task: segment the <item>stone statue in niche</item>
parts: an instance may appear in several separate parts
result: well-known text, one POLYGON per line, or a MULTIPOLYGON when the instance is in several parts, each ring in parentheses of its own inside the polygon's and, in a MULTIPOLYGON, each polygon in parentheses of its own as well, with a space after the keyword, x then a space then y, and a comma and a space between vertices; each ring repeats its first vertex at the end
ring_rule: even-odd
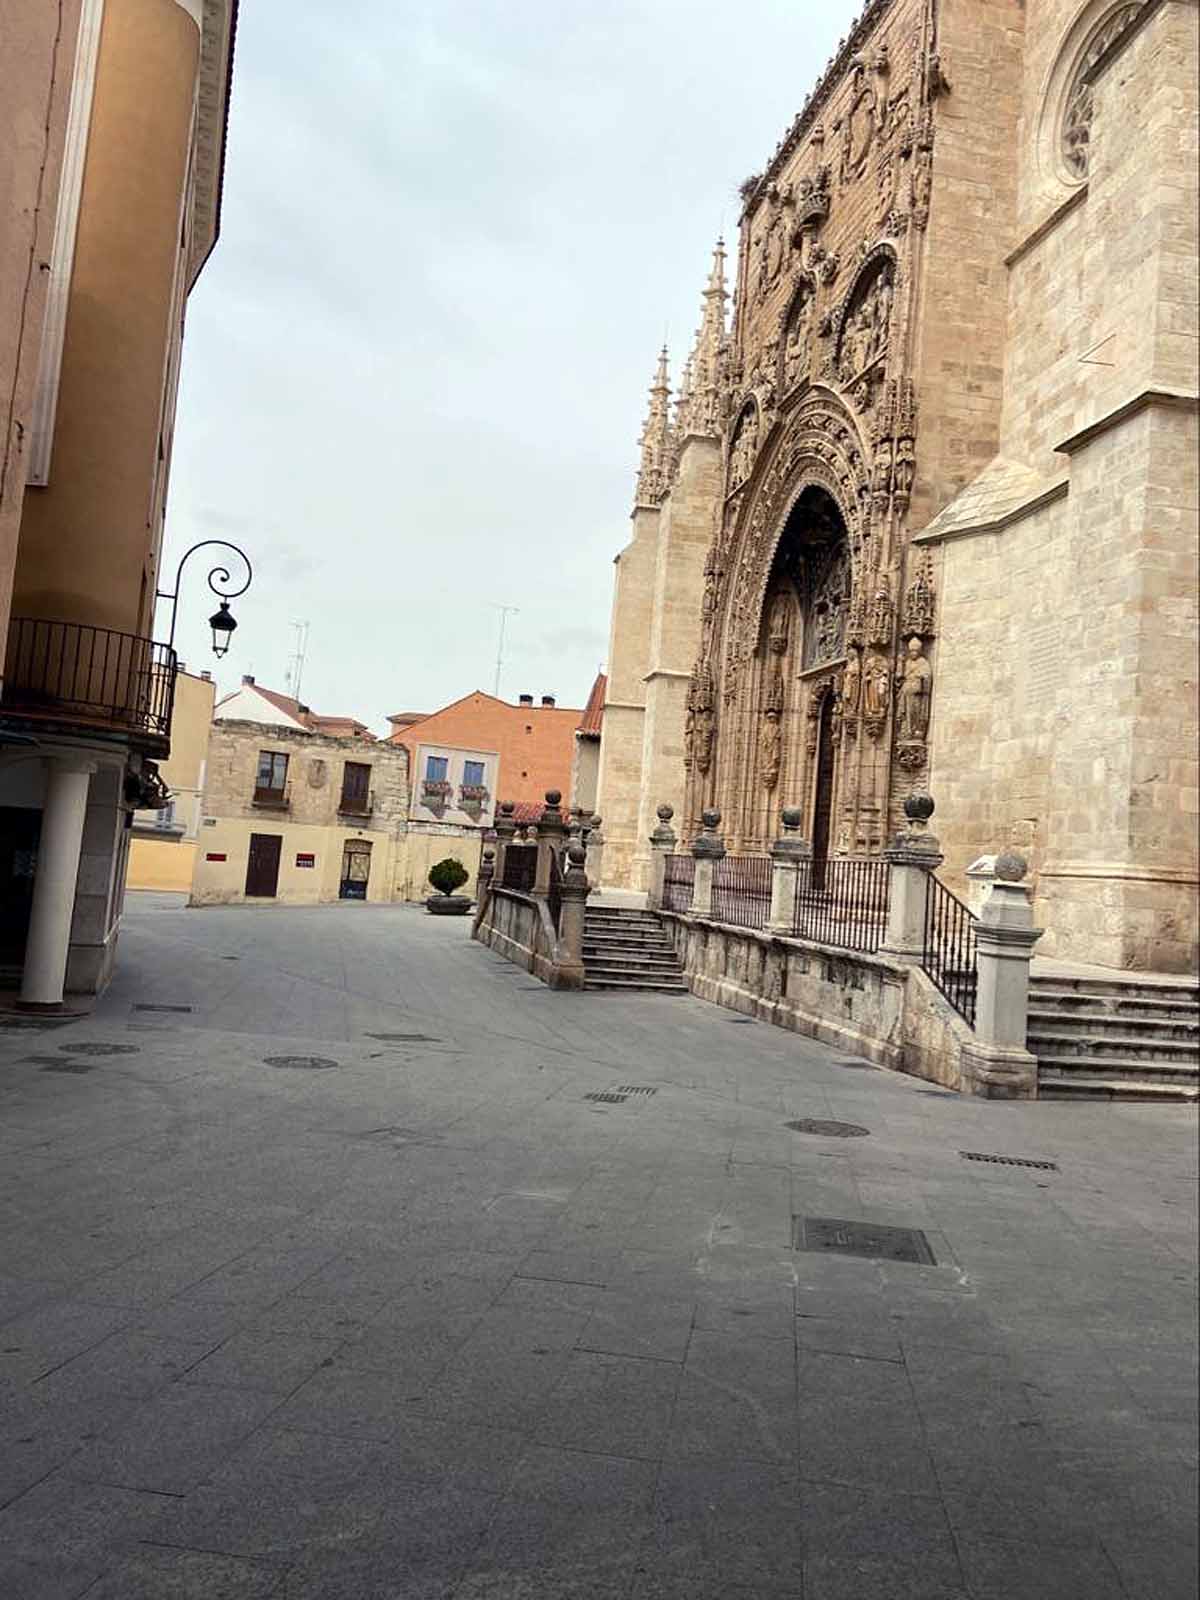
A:
POLYGON ((760 775, 763 786, 770 792, 774 789, 778 781, 781 765, 782 745, 780 721, 781 713, 772 707, 768 707, 763 715, 759 739, 760 775))
POLYGON ((862 702, 864 726, 873 738, 878 738, 886 723, 891 701, 891 675, 887 662, 879 656, 870 658, 864 673, 862 702))
POLYGON ((908 639, 904 663, 899 677, 897 719, 898 736, 901 740, 925 742, 929 727, 932 669, 924 654, 921 639, 914 635, 908 639))
POLYGON ((906 510, 910 500, 915 470, 915 441, 910 437, 902 436, 896 440, 894 478, 894 497, 899 511, 906 510))
POLYGON ((729 491, 733 492, 747 480, 752 469, 758 445, 758 416, 756 406, 752 403, 742 411, 737 424, 730 450, 729 473, 729 491))
POLYGON ((891 644, 893 629, 893 610, 891 596, 886 580, 881 580, 873 598, 867 620, 867 639, 870 644, 886 646, 891 644))
POLYGON ((812 331, 813 297, 811 285, 806 283, 801 286, 789 316, 785 337, 784 356, 784 392, 790 392, 807 373, 810 359, 810 344, 812 331))
POLYGON ((789 641, 791 613, 791 604, 786 593, 781 592, 776 595, 771 607, 768 623, 768 648, 774 655, 781 656, 786 653, 789 641))
POLYGON ((894 267, 888 259, 876 271, 849 310, 844 323, 838 362, 838 374, 846 384, 887 352, 894 293, 894 267))
POLYGON ((844 713, 848 717, 857 715, 859 707, 862 668, 860 655, 857 646, 849 646, 847 663, 843 675, 841 693, 844 713))

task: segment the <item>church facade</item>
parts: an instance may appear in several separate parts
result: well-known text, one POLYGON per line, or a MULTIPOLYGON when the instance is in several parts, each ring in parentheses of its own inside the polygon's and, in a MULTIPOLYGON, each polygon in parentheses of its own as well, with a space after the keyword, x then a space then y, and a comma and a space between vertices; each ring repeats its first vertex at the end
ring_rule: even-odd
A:
POLYGON ((1183 971, 1196 964, 1197 12, 1195 0, 871 0, 762 172, 744 182, 731 317, 723 246, 717 246, 697 336, 672 408, 665 351, 651 389, 629 545, 618 556, 597 807, 604 819, 606 885, 644 887, 655 806, 671 802, 687 839, 714 805, 730 852, 762 854, 777 833, 781 806, 800 806, 815 855, 876 855, 901 825, 903 799, 916 788, 931 791, 951 885, 975 857, 1013 844, 1029 857, 1044 955, 1121 967, 1183 971))

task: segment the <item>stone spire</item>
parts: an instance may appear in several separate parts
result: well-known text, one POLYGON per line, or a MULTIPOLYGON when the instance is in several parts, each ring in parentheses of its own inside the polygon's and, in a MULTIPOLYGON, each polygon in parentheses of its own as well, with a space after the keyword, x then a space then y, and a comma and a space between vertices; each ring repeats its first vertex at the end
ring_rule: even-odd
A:
POLYGON ((670 449, 670 434, 668 353, 665 344, 660 353, 654 379, 651 386, 648 413, 640 440, 641 452, 635 499, 636 506, 658 506, 665 491, 670 449))
POLYGON ((702 316, 689 362, 691 381, 686 403, 681 406, 677 424, 680 440, 689 433, 716 437, 720 431, 720 389, 721 367, 726 339, 725 305, 728 298, 725 277, 725 249, 723 239, 718 239, 707 285, 703 293, 702 316))

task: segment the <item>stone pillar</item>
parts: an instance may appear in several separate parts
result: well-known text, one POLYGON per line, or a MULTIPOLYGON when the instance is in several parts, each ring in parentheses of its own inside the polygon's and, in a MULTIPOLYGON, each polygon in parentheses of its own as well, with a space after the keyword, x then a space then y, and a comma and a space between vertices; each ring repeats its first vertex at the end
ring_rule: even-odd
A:
POLYGON ((935 808, 932 797, 918 791, 910 795, 903 804, 908 826, 883 853, 890 867, 889 909, 887 935, 880 954, 919 961, 923 952, 927 893, 929 876, 944 861, 938 839, 928 831, 928 820, 935 808))
POLYGON ((692 845, 692 853, 695 859, 695 869, 690 914, 698 917, 711 918, 713 874, 716 862, 724 858, 726 852, 723 839, 717 831, 721 821, 720 810, 704 810, 701 816, 702 830, 692 845))
POLYGON ((991 1098, 1031 1099, 1037 1096, 1037 1060, 1026 1048, 1030 965, 1033 949, 1043 930, 1034 928, 1029 893, 1023 881, 1029 867, 1023 856, 1006 850, 995 858, 994 883, 976 926, 978 986, 973 1040, 962 1048, 963 1081, 971 1093, 991 1098))
POLYGON ((602 818, 597 814, 592 814, 586 838, 586 873, 590 883, 594 885, 600 885, 603 866, 604 837, 602 831, 602 818))
POLYGON ((543 896, 548 893, 551 874, 551 854, 561 854, 566 836, 566 825, 561 808, 561 791, 551 790, 545 793, 545 804, 537 827, 538 853, 534 892, 543 896))
POLYGON ((812 846, 799 835, 804 813, 798 808, 784 808, 780 814, 784 832, 771 846, 770 853, 773 865, 770 914, 766 931, 783 936, 794 936, 797 905, 804 864, 812 861, 812 846))
POLYGON ((561 886, 561 907, 559 933, 551 980, 551 987, 583 989, 585 978, 583 947, 586 902, 590 887, 585 869, 586 851, 578 841, 569 844, 564 854, 565 869, 561 886))
POLYGON ((486 914, 491 896, 491 890, 495 875, 495 849, 489 845, 483 849, 477 874, 476 897, 476 908, 473 925, 473 931, 478 929, 486 914))
POLYGON ((62 1002, 90 777, 97 767, 94 762, 66 757, 46 758, 47 782, 19 1004, 31 1008, 57 1008, 62 1002))
POLYGON ((675 810, 670 805, 662 804, 657 807, 658 824, 649 837, 651 854, 650 869, 650 880, 647 905, 650 910, 661 910, 663 903, 664 882, 667 858, 674 853, 678 838, 670 825, 675 810))
POLYGON ((496 838, 494 881, 503 883, 506 853, 516 834, 517 826, 514 815, 514 802, 502 802, 498 807, 494 823, 496 838))

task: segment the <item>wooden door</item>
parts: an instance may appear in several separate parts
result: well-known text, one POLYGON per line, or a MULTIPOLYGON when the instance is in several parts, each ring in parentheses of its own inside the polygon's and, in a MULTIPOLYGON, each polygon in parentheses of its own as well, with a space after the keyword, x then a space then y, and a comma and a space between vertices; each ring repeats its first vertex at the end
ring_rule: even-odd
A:
POLYGON ((825 864, 828 857, 831 831, 834 778, 834 751, 832 721, 833 695, 826 695, 820 710, 812 838, 813 858, 813 885, 817 890, 824 888, 825 864))
POLYGON ((245 889, 247 897, 276 897, 282 840, 282 835, 268 835, 251 833, 245 889))
POLYGON ((344 846, 339 894, 342 899, 366 900, 371 860, 371 843, 367 841, 348 841, 344 846))

